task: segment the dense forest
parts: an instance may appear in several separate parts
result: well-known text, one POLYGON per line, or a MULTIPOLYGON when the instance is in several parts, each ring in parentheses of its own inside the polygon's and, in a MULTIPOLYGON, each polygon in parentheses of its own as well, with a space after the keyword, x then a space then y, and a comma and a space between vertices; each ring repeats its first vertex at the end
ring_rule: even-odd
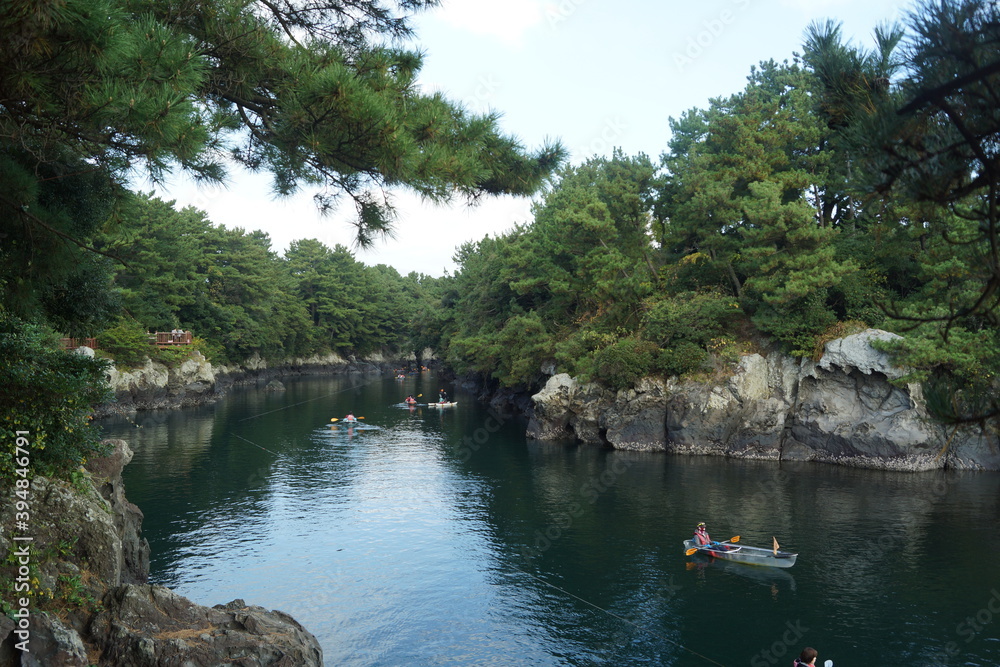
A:
MULTIPOLYGON (((196 333, 195 347, 212 360, 237 363, 255 354, 275 360, 320 353, 405 353, 430 347, 454 370, 530 391, 551 372, 568 372, 620 390, 646 374, 693 376, 729 365, 743 353, 777 346, 796 356, 815 356, 824 341, 873 326, 905 336, 889 350, 922 381, 940 418, 979 422, 997 415, 1000 165, 1000 10, 992 1, 958 0, 918 5, 905 26, 881 26, 870 48, 847 43, 835 21, 809 26, 801 54, 750 67, 745 89, 670 119, 671 139, 659 157, 615 153, 568 165, 559 143, 532 152, 498 131, 496 115, 475 116, 441 96, 418 93, 419 54, 381 45, 410 29, 401 14, 378 0, 313 3, 309 12, 291 12, 279 4, 234 2, 136 2, 129 0, 24 2, 0 18, 0 116, 0 346, 5 430, 31 429, 51 444, 41 461, 55 467, 71 464, 96 445, 85 426, 88 405, 99 398, 100 364, 60 352, 54 342, 58 335, 91 336, 120 363, 142 363, 147 330, 182 328, 196 333), (279 254, 265 233, 222 228, 199 212, 127 188, 137 168, 157 179, 174 167, 213 181, 233 162, 273 173, 277 193, 318 186, 322 207, 345 200, 356 206, 357 243, 371 244, 393 224, 386 188, 408 188, 434 199, 538 193, 531 222, 456 249, 457 272, 440 278, 363 265, 349 249, 303 238, 279 254)), ((435 3, 399 2, 399 11, 435 3)))

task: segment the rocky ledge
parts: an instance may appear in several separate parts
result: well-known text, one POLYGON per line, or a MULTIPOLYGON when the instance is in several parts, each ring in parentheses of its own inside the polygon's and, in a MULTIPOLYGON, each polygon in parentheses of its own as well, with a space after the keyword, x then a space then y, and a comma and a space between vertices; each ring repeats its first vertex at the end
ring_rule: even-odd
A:
POLYGON ((528 437, 545 440, 572 440, 624 449, 776 460, 820 461, 876 469, 921 470, 940 468, 1000 470, 1000 448, 996 436, 971 429, 955 431, 933 421, 925 407, 919 384, 898 385, 892 381, 902 378, 905 370, 892 366, 889 356, 871 347, 871 340, 895 337, 891 333, 873 329, 827 343, 821 360, 795 359, 779 354, 743 356, 731 376, 712 383, 645 378, 628 390, 613 392, 594 384, 583 384, 564 374, 552 376, 534 399, 534 413, 528 427, 528 437))
MULTIPOLYGON (((416 356, 400 359, 374 354, 364 359, 344 358, 335 354, 320 355, 304 358, 292 358, 269 362, 256 355, 237 366, 212 365, 200 352, 193 352, 190 358, 175 366, 169 366, 146 358, 145 365, 134 368, 111 368, 107 375, 107 382, 114 395, 114 401, 98 407, 95 411, 96 418, 144 410, 178 408, 210 403, 222 397, 235 385, 255 385, 264 388, 276 378, 296 375, 319 374, 357 374, 386 372, 404 363, 414 363, 416 356)), ((78 353, 93 355, 93 349, 79 348, 78 353)), ((433 352, 425 349, 423 359, 433 359, 433 352)))
MULTIPOLYGON (((27 628, 7 615, 0 616, 0 666, 45 667, 85 667, 89 665, 124 665, 146 667, 225 665, 322 666, 322 652, 317 639, 287 614, 247 605, 240 599, 210 608, 197 605, 161 586, 148 585, 149 545, 141 535, 142 512, 125 498, 120 472, 133 456, 125 441, 115 440, 111 455, 88 462, 87 469, 72 483, 38 477, 30 480, 32 541, 24 556, 18 556, 26 542, 14 542, 9 534, 0 535, 0 549, 15 556, 2 564, 2 578, 9 584, 21 577, 27 580, 29 598, 27 628)), ((0 510, 2 525, 15 526, 15 503, 6 503, 0 510)))

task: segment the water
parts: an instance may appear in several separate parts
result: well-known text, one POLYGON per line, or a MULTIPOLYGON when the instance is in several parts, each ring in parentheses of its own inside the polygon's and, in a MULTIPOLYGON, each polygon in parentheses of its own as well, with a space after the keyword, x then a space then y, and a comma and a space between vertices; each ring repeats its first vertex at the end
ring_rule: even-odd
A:
POLYGON ((152 545, 152 579, 206 606, 243 598, 248 603, 289 612, 319 638, 328 666, 411 665, 787 665, 808 644, 840 667, 891 664, 995 667, 1000 659, 1000 474, 888 473, 809 464, 783 464, 634 453, 525 441, 523 423, 496 418, 461 392, 455 409, 407 408, 395 405, 409 393, 435 397, 439 385, 427 374, 402 381, 365 376, 288 380, 288 392, 238 391, 212 407, 139 415, 140 430, 123 421, 105 421, 106 435, 126 438, 137 454, 125 473, 127 496, 145 512, 144 533, 152 545), (684 557, 682 542, 703 519, 717 541, 739 535, 743 544, 770 546, 773 538, 801 555, 789 571, 684 557), (365 418, 357 428, 330 424, 350 411, 365 418))

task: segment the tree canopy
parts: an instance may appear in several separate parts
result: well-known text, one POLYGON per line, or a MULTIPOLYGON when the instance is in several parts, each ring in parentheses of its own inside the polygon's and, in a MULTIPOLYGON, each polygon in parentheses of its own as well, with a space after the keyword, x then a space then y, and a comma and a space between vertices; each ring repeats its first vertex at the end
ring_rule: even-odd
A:
POLYGON ((408 14, 436 4, 430 0, 323 0, 316 2, 249 0, 11 0, 0 17, 0 218, 5 236, 0 281, 7 304, 29 313, 69 275, 84 270, 93 259, 80 253, 97 227, 123 214, 114 207, 131 178, 142 170, 156 181, 176 167, 206 181, 223 180, 230 165, 271 172, 276 194, 289 194, 304 186, 314 189, 318 205, 327 209, 345 196, 356 206, 356 239, 362 246, 391 231, 392 205, 388 190, 403 186, 431 199, 534 193, 564 158, 565 150, 555 141, 531 152, 499 128, 497 113, 474 114, 437 93, 423 93, 418 82, 422 56, 403 44, 410 35, 408 14))

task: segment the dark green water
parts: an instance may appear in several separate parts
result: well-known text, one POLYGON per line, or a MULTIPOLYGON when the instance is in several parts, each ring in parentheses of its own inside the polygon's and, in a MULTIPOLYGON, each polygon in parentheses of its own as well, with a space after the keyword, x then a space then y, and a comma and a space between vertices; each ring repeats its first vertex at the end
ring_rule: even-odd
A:
POLYGON ((1000 474, 886 473, 808 464, 760 463, 611 451, 526 441, 522 423, 498 419, 460 392, 456 409, 395 407, 407 393, 436 396, 437 382, 427 375, 402 381, 366 376, 289 380, 287 392, 239 391, 213 406, 139 416, 140 430, 124 422, 105 421, 106 435, 125 437, 137 454, 125 474, 127 495, 145 512, 144 533, 152 545, 152 580, 206 605, 238 599, 290 613, 321 639, 327 665, 786 665, 804 645, 814 646, 837 667, 887 665, 1000 666, 1000 474), (747 545, 770 546, 772 536, 800 557, 789 571, 685 558, 681 544, 701 519, 717 540, 739 535, 747 545), (349 411, 365 417, 362 428, 329 425, 349 411))

